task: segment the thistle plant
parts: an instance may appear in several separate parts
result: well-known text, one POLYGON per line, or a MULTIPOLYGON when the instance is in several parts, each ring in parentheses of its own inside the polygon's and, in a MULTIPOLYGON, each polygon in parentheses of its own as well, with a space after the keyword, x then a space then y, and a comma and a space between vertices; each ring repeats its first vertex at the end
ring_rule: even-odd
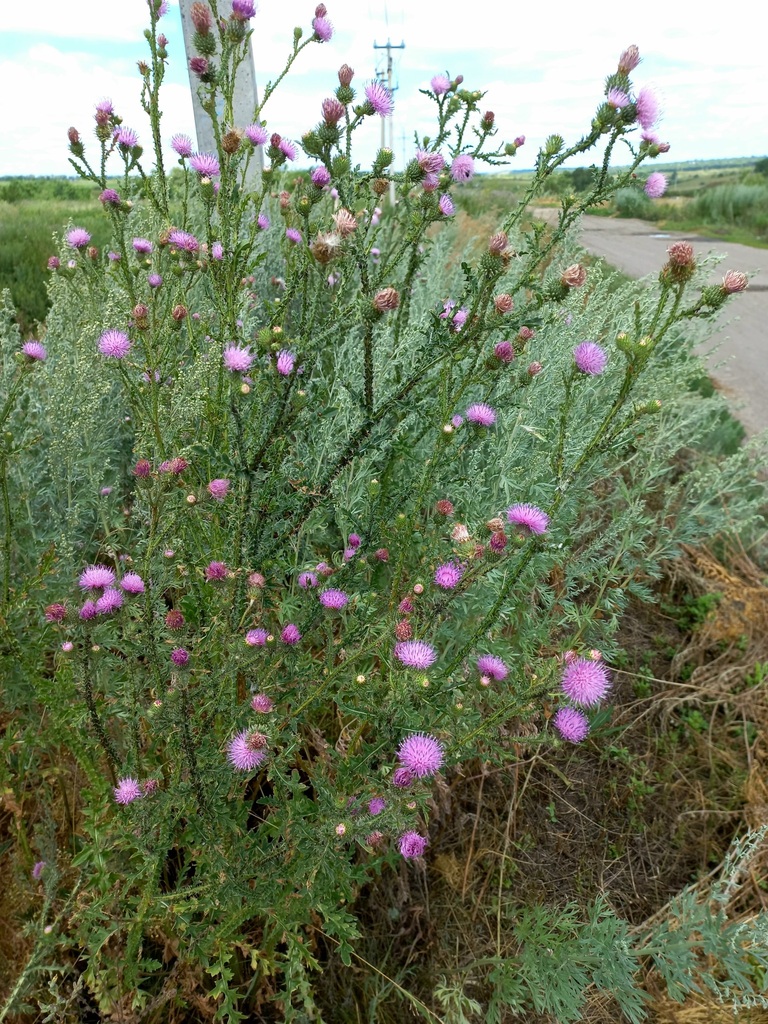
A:
POLYGON ((389 114, 394 99, 379 82, 361 82, 345 63, 302 140, 289 140, 269 120, 269 100, 306 46, 330 44, 334 30, 321 3, 246 126, 232 122, 234 79, 250 43, 254 5, 236 0, 225 18, 213 0, 192 5, 200 98, 212 119, 216 150, 202 154, 161 120, 161 90, 168 53, 158 0, 149 0, 148 56, 139 67, 150 134, 146 147, 107 100, 95 108, 95 141, 70 128, 71 166, 90 183, 113 232, 110 252, 95 251, 87 227, 71 226, 51 262, 53 306, 44 343, 29 340, 10 366, 10 387, 0 417, 6 440, 0 458, 5 518, 2 585, 4 654, 14 684, 47 719, 51 749, 67 750, 87 780, 76 851, 59 849, 58 882, 91 894, 69 906, 65 937, 83 951, 86 981, 106 1011, 128 994, 136 1010, 148 1005, 158 972, 157 937, 164 936, 206 972, 222 1019, 245 1019, 255 989, 279 1003, 286 1020, 308 1019, 314 958, 307 933, 318 928, 348 961, 358 932, 351 904, 375 872, 430 851, 429 808, 433 780, 473 757, 504 765, 513 732, 526 722, 529 744, 581 743, 611 692, 616 623, 630 593, 647 596, 647 584, 680 543, 711 532, 727 497, 733 517, 753 514, 740 484, 750 476, 746 455, 680 480, 672 461, 683 432, 705 432, 707 408, 686 393, 695 329, 747 282, 731 271, 721 287, 697 288, 695 254, 672 248, 656 289, 613 292, 602 269, 587 267, 570 238, 581 212, 635 182, 642 164, 661 153, 652 96, 629 79, 640 58, 630 46, 604 84, 589 131, 573 145, 552 134, 538 155, 532 183, 473 258, 453 259, 456 195, 479 167, 511 160, 526 140, 501 143, 496 118, 458 75, 437 74, 423 93, 436 125, 398 172, 386 148, 363 170, 353 157, 355 132, 365 120, 389 114), (529 218, 530 205, 559 166, 602 146, 589 193, 565 199, 554 227, 529 218), (38 624, 39 641, 24 651, 21 608, 38 624), (42 457, 32 466, 19 458, 34 433, 42 457), (300 151, 314 163, 308 174, 289 170, 300 151), (169 139, 180 166, 165 167, 162 144, 169 139), (619 143, 630 164, 611 166, 619 143), (265 168, 251 184, 259 147, 265 168))

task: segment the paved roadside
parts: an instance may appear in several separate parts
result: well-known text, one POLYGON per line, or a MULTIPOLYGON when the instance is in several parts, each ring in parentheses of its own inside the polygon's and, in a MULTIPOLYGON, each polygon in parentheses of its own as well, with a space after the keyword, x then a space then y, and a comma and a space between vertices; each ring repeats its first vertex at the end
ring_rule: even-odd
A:
MULTIPOLYGON (((719 283, 727 269, 758 273, 745 292, 735 297, 721 313, 719 323, 726 325, 717 337, 719 349, 708 357, 711 375, 718 388, 730 399, 733 412, 741 420, 749 436, 768 429, 768 249, 761 249, 694 235, 659 231, 657 226, 639 220, 584 216, 581 223, 580 242, 587 250, 628 275, 637 278, 657 273, 667 258, 666 250, 673 240, 684 239, 692 243, 697 253, 726 253, 726 258, 712 274, 712 283, 719 283)), ((544 216, 555 212, 542 210, 544 216)))

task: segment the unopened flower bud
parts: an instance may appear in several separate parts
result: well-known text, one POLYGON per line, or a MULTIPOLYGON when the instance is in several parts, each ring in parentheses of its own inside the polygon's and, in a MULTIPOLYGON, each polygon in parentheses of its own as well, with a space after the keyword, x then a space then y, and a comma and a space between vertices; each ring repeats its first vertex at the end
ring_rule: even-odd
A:
POLYGON ((435 507, 436 511, 441 515, 446 516, 452 515, 454 511, 454 505, 449 499, 441 499, 436 502, 435 507))
POLYGON ((522 326, 518 332, 518 337, 521 341, 526 342, 532 339, 535 335, 535 331, 534 331, 526 326, 522 326))
POLYGON ((748 285, 748 278, 746 274, 739 271, 729 270, 723 278, 723 288, 726 294, 732 294, 740 292, 746 289, 748 285))
POLYGON ((68 139, 71 145, 76 145, 80 143, 80 138, 79 133, 75 127, 70 127, 67 133, 68 139))
POLYGON ((618 71, 623 74, 627 75, 637 67, 641 59, 639 49, 634 43, 624 50, 620 56, 618 66, 618 71))
POLYGON ((392 286, 378 291, 373 300, 373 305, 378 312, 383 313, 397 309, 399 305, 400 299, 398 292, 392 286))
POLYGON ((489 131, 493 126, 495 119, 495 115, 493 111, 487 111, 483 116, 481 122, 481 126, 484 130, 489 131))
POLYGON ((341 86, 346 88, 350 86, 354 76, 354 70, 346 63, 339 68, 338 75, 339 82, 341 86))
POLYGON ((413 629, 411 623, 407 620, 404 619, 397 623, 395 630, 395 636, 400 641, 405 641, 411 639, 413 635, 413 629))
POLYGON ((375 195, 380 196, 386 192, 388 187, 388 181, 383 178, 377 178, 372 183, 371 188, 375 195))
POLYGON ((191 5, 190 12, 190 16, 196 31, 202 35, 206 35, 211 31, 212 25, 212 19, 210 9, 206 3, 199 2, 195 2, 191 5))
POLYGON ((500 256, 504 254, 508 247, 508 238, 505 232, 501 231, 493 235, 489 241, 489 252, 494 255, 500 256))

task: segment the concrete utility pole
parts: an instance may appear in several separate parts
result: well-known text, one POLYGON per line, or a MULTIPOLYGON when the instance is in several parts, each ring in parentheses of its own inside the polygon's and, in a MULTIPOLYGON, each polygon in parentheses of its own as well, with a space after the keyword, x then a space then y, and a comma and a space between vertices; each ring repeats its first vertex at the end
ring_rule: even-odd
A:
MULTIPOLYGON (((387 49, 387 69, 386 73, 387 83, 387 88, 392 95, 395 90, 393 83, 393 65, 392 50, 405 49, 404 41, 398 45, 392 44, 389 38, 386 44, 373 44, 374 49, 387 49)), ((394 153, 394 137, 393 118, 391 114, 388 118, 382 120, 382 140, 381 144, 382 148, 386 148, 386 122, 389 121, 389 149, 394 153)), ((394 182, 390 182, 389 198, 391 206, 395 204, 395 189, 394 182)))
MULTIPOLYGON (((258 104, 257 88, 252 48, 249 42, 248 53, 244 61, 238 67, 233 98, 234 128, 242 128, 251 123, 258 104)), ((190 69, 189 74, 198 151, 212 153, 217 152, 211 119, 202 107, 198 94, 199 80, 190 69)), ((195 31, 190 12, 193 0, 180 0, 180 7, 185 48, 188 67, 190 58, 197 55, 194 46, 193 39, 195 31)), ((248 177, 250 183, 257 180, 263 168, 263 150, 259 146, 250 161, 248 177)), ((226 18, 231 14, 232 6, 231 0, 219 0, 218 6, 220 17, 226 18)), ((223 100, 219 97, 218 112, 222 112, 223 100)))

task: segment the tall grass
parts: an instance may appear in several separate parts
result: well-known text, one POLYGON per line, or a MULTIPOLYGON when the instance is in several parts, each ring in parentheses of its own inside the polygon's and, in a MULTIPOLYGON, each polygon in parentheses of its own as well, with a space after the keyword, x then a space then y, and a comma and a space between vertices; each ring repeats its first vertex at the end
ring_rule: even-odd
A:
POLYGON ((705 222, 715 224, 724 224, 752 229, 759 233, 768 233, 768 185, 731 184, 719 186, 700 192, 692 202, 691 207, 695 216, 705 222))

